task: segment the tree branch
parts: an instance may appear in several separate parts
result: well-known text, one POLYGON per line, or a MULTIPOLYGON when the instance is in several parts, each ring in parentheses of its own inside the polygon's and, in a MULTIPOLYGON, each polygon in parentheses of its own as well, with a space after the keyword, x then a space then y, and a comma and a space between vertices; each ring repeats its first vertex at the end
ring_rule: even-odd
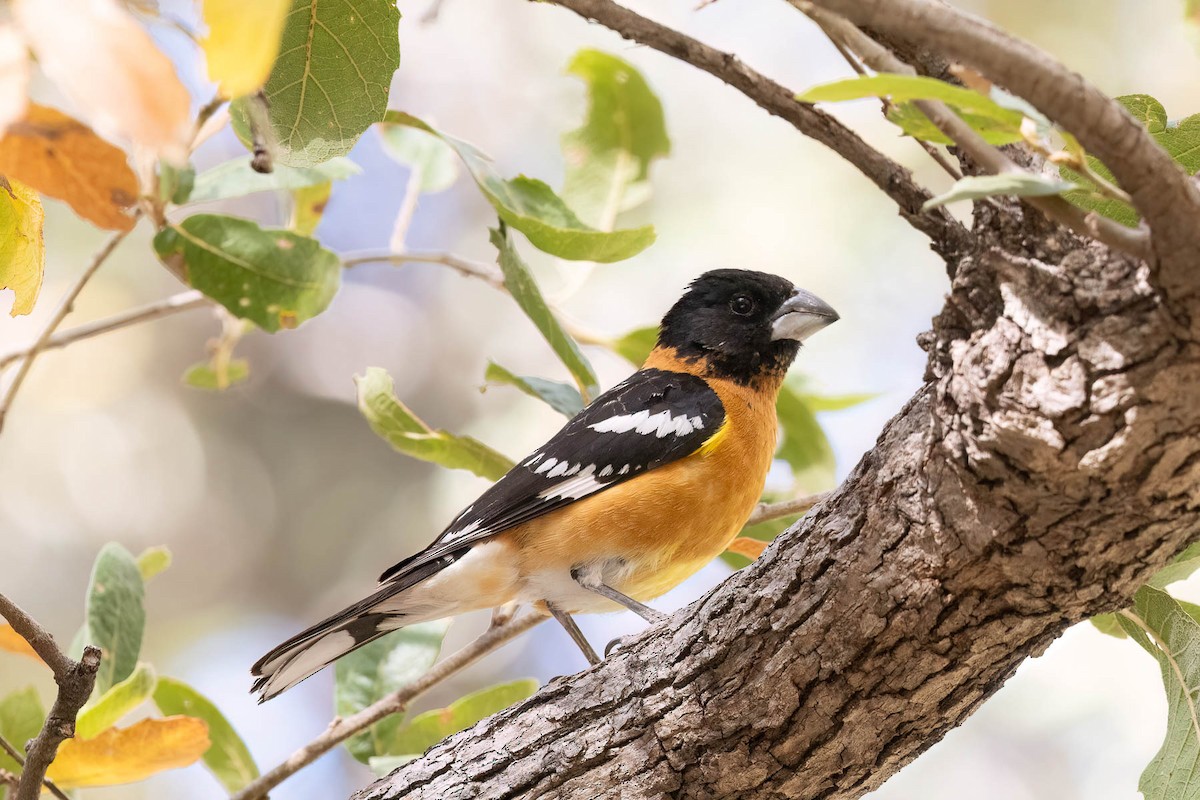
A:
POLYGON ((231 800, 258 800, 289 777, 344 741, 390 715, 404 711, 412 701, 428 690, 546 619, 543 615, 531 612, 521 617, 502 619, 469 644, 440 662, 414 682, 349 717, 335 719, 323 733, 291 755, 287 760, 256 779, 231 798, 231 800))
POLYGON ((62 321, 72 310, 75 301, 86 284, 130 231, 121 231, 113 234, 95 255, 82 274, 67 293, 41 333, 26 353, 22 363, 4 395, 0 399, 0 431, 2 431, 6 415, 16 395, 28 374, 36 357, 47 345, 54 332, 62 321))
MULTIPOLYGON (((155 302, 55 334, 42 345, 39 352, 65 347, 70 344, 112 331, 160 318, 191 309, 206 307, 213 302, 197 291, 192 290, 179 293, 155 302)), ((33 344, 0 356, 0 371, 16 360, 27 357, 35 349, 33 344)))
POLYGON ((831 495, 830 491, 816 494, 803 496, 773 503, 759 503, 756 507, 745 525, 752 525, 797 514, 804 514, 811 510, 816 504, 821 502, 831 495))
POLYGON ((1181 167, 1154 140, 1147 131, 1118 104, 1077 73, 1071 71, 1043 51, 1000 30, 985 21, 946 4, 920 0, 812 0, 817 5, 844 16, 854 22, 915 45, 929 47, 972 66, 987 77, 1025 99, 1076 136, 1084 146, 1110 168, 1121 187, 1128 191, 1150 228, 1155 252, 1163 268, 1164 288, 1178 299, 1200 292, 1194 268, 1194 254, 1200 246, 1200 192, 1181 167))
POLYGON ((930 194, 915 182, 909 171, 873 148, 833 117, 808 104, 796 101, 794 92, 741 63, 737 58, 633 12, 609 0, 547 0, 608 28, 625 38, 638 42, 703 70, 741 92, 766 111, 787 121, 803 134, 825 145, 844 158, 896 202, 904 219, 929 237, 938 248, 953 250, 961 246, 969 234, 949 213, 942 210, 928 214, 920 209, 930 194))
MULTIPOLYGON (((1020 198, 1057 222, 1086 237, 1092 237, 1138 258, 1147 259, 1151 255, 1149 237, 1145 231, 1132 229, 1096 214, 1086 214, 1060 196, 1020 198)), ((932 122, 981 168, 993 174, 1029 172, 999 149, 989 144, 956 114, 940 101, 921 100, 914 103, 932 122)), ((917 74, 913 67, 903 62, 844 18, 818 7, 810 0, 788 0, 790 4, 809 16, 831 37, 859 55, 875 71, 909 75, 917 74)))
MULTIPOLYGON (((24 767, 25 763, 25 758, 15 747, 2 736, 0 736, 0 746, 19 766, 24 767)), ((43 778, 42 785, 59 800, 71 800, 56 784, 47 778, 43 778)), ((0 769, 0 781, 10 784, 14 789, 19 788, 20 778, 0 769)))
POLYGON ((442 264, 451 268, 463 275, 481 280, 498 289, 506 291, 502 274, 494 265, 465 258, 451 253, 430 252, 364 251, 345 254, 342 261, 344 267, 349 268, 368 263, 389 263, 398 265, 415 262, 442 264))
MULTIPOLYGON (((43 785, 52 786, 45 779, 46 771, 54 759, 61 742, 74 736, 77 715, 90 696, 94 686, 101 656, 100 650, 90 646, 85 647, 80 662, 69 659, 57 646, 52 636, 31 617, 5 596, 0 593, 0 613, 20 636, 27 641, 44 663, 52 670, 58 689, 55 700, 41 730, 28 746, 15 800, 38 800, 43 785)), ((52 787, 57 796, 64 797, 57 787, 52 787)), ((13 756, 19 763, 22 759, 17 755, 13 756)))

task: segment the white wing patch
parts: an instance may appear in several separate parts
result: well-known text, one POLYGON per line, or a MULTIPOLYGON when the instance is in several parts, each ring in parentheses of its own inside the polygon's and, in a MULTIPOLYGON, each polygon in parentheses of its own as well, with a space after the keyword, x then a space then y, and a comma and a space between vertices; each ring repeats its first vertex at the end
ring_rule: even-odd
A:
MULTIPOLYGON (((538 495, 538 499, 547 500, 566 498, 576 500, 598 491, 607 485, 596 480, 594 476, 596 472, 596 465, 590 464, 581 469, 578 464, 575 470, 581 470, 570 478, 544 490, 538 495)), ((609 471, 611 474, 611 467, 606 467, 609 471)))
POLYGON ((599 433, 625 433, 632 431, 642 435, 654 434, 659 439, 671 434, 681 438, 705 427, 700 416, 689 416, 685 414, 674 417, 668 409, 653 415, 646 409, 632 414, 617 415, 593 424, 587 427, 599 433))

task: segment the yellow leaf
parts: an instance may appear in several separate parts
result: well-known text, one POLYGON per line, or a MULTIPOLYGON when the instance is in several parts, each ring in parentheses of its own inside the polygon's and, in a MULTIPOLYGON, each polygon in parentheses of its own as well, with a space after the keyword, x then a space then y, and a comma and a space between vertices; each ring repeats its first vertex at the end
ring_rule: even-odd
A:
POLYGON ((727 551, 744 557, 752 561, 758 558, 770 543, 747 537, 736 537, 726 549, 727 551))
POLYGON ((207 57, 209 78, 219 84, 221 95, 228 99, 256 92, 266 81, 278 54, 285 19, 292 4, 290 0, 203 0, 203 15, 210 32, 201 44, 207 57))
POLYGON ((24 119, 12 124, 0 140, 0 174, 22 181, 41 193, 67 202, 78 215, 105 229, 130 230, 135 220, 125 212, 136 202, 138 191, 137 179, 129 166, 124 152, 99 137, 83 123, 54 109, 31 104, 24 119))
POLYGON ((16 27, 10 24, 0 23, 0 135, 9 124, 23 116, 28 102, 28 85, 30 76, 29 55, 25 42, 16 27))
POLYGON ((198 760, 210 746, 207 724, 201 719, 184 716, 145 719, 127 728, 111 728, 92 739, 71 739, 63 743, 46 776, 64 789, 91 786, 105 786, 136 782, 162 771, 188 766, 198 760))
POLYGON ((190 99, 169 58, 155 46, 147 31, 115 0, 15 0, 12 13, 43 70, 81 110, 82 116, 107 135, 125 137, 173 161, 182 160, 190 130, 190 99))
POLYGON ((40 661, 40 658, 24 638, 15 632, 15 630, 9 625, 0 625, 0 650, 4 650, 10 652, 25 655, 40 661))
POLYGON ((27 314, 33 309, 42 284, 45 254, 43 237, 44 215, 42 204, 36 192, 17 181, 0 175, 0 289, 12 289, 16 295, 11 312, 12 316, 27 314))

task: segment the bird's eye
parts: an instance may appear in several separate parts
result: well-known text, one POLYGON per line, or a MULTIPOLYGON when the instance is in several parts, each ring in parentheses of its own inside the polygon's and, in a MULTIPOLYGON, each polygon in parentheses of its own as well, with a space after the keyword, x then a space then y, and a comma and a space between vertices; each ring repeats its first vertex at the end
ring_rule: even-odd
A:
POLYGON ((733 297, 730 302, 730 308, 733 313, 743 316, 747 316, 753 312, 755 305, 753 298, 745 294, 738 294, 733 297))

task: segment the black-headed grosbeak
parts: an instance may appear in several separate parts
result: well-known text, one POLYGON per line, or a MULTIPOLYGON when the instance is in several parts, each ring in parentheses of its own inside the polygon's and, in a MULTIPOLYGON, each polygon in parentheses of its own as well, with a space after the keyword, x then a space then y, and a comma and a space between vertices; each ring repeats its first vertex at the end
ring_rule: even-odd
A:
POLYGON ((640 370, 596 399, 456 517, 430 546, 385 571, 375 593, 281 644, 253 665, 254 689, 268 700, 353 650, 387 633, 411 624, 516 602, 530 604, 560 621, 593 664, 599 660, 569 615, 629 608, 653 623, 664 616, 643 604, 674 587, 722 553, 743 526, 760 497, 777 443, 776 395, 803 339, 839 319, 831 306, 778 276, 744 270, 715 270, 698 277, 663 318, 658 343, 640 370))

